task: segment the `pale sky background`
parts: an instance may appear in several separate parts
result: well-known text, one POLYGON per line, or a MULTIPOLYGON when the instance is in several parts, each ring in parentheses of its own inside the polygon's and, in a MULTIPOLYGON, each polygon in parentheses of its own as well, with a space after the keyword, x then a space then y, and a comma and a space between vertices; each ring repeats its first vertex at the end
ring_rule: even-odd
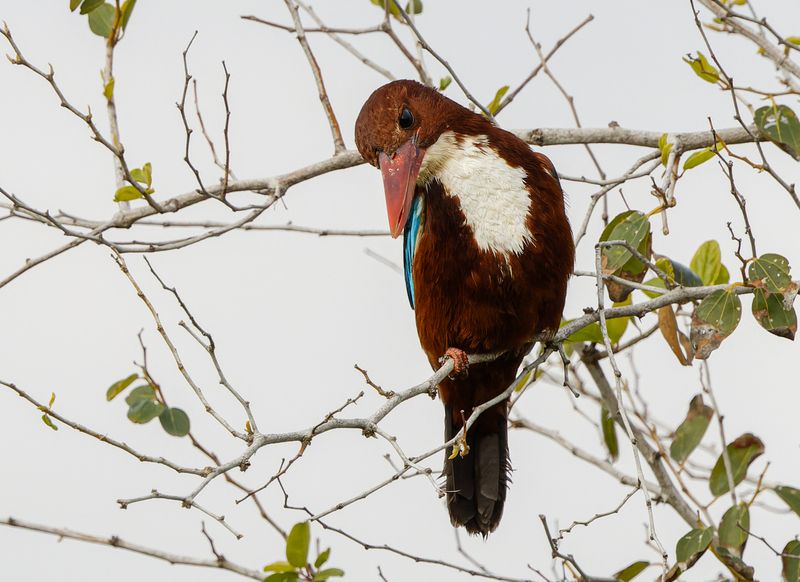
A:
MULTIPOLYGON (((151 261, 217 339, 219 356, 232 383, 251 400, 262 430, 276 432, 308 427, 366 387, 352 365, 359 363, 387 390, 412 386, 430 375, 417 339, 401 276, 365 254, 366 248, 401 263, 401 243, 387 239, 322 238, 288 233, 235 232, 179 251, 154 255, 151 261)), ((181 52, 195 30, 200 31, 189 56, 210 131, 222 135, 222 59, 230 69, 232 167, 240 178, 268 177, 326 158, 333 148, 306 60, 292 35, 239 19, 245 13, 290 23, 284 3, 273 1, 191 2, 140 0, 116 59, 116 95, 128 159, 134 166, 151 161, 158 197, 190 191, 196 182, 182 159, 185 135, 175 106, 183 85, 181 52)), ((704 50, 687 2, 547 2, 463 2, 428 0, 418 25, 435 48, 449 59, 473 93, 488 103, 499 85, 516 85, 538 61, 524 33, 525 9, 532 8, 532 30, 545 49, 591 12, 597 17, 550 61, 554 72, 575 98, 584 126, 605 126, 612 120, 625 127, 663 131, 706 130, 711 115, 717 128, 734 126, 729 96, 697 78, 680 58, 689 51, 704 50)), ((131 372, 140 355, 136 334, 143 327, 153 371, 171 402, 190 413, 195 434, 224 458, 239 454, 238 444, 207 417, 179 375, 143 306, 104 248, 86 244, 20 277, 0 291, 0 375, 43 401, 55 390, 57 411, 148 453, 168 456, 185 465, 206 464, 187 440, 166 436, 156 422, 144 427, 127 422, 123 401, 105 402, 107 385, 131 372)), ((176 553, 212 557, 200 532, 201 514, 166 501, 149 501, 120 512, 114 500, 158 491, 185 495, 196 481, 146 464, 62 426, 56 433, 42 425, 38 411, 6 390, 0 390, 0 515, 110 536, 176 553)), ((85 125, 60 107, 46 82, 3 60, 0 72, 0 184, 32 205, 103 220, 115 212, 113 164, 106 150, 89 139, 85 125)), ((534 434, 511 431, 510 448, 515 470, 502 525, 488 540, 470 539, 466 547, 497 574, 533 578, 525 564, 550 572, 550 553, 537 514, 563 526, 613 508, 627 492, 611 478, 534 434)), ((716 393, 730 439, 749 430, 764 439, 767 453, 750 469, 753 475, 769 460, 768 480, 800 487, 797 371, 798 345, 769 335, 751 321, 748 297, 739 329, 710 360, 716 393)), ((88 103, 105 132, 101 71, 104 45, 64 0, 3 1, 0 12, 28 59, 42 67, 51 61, 65 95, 82 110, 88 103)), ((0 527, 0 556, 4 580, 234 580, 232 574, 169 565, 143 556, 0 527)), ((460 563, 445 508, 425 479, 404 480, 331 517, 329 522, 369 542, 460 563)), ((343 430, 319 436, 284 480, 294 502, 320 511, 390 476, 386 443, 343 430)), ((379 172, 361 166, 298 185, 259 221, 333 227, 386 228, 379 172)), ((716 237, 732 275, 738 270, 725 222, 742 230, 740 215, 719 168, 709 162, 680 180, 668 238, 654 228, 654 249, 687 264, 700 242, 716 237)), ((640 493, 618 515, 573 532, 562 545, 590 574, 609 575, 636 559, 658 559, 644 544, 646 514, 640 493)), ((240 542, 207 517, 205 523, 225 557, 256 569, 283 556, 283 541, 220 478, 198 499, 247 535, 240 542)), ((770 178, 737 166, 737 184, 747 198, 760 252, 780 252, 799 267, 798 210, 770 178)), ((676 425, 699 388, 698 367, 681 368, 659 336, 635 351, 641 389, 658 418, 676 425)), ((362 102, 383 80, 327 38, 310 38, 350 149, 354 121, 362 102)), ((464 580, 469 576, 360 547, 315 525, 313 531, 349 580, 376 580, 379 564, 389 580, 464 580)), ((129 263, 215 406, 241 427, 245 418, 220 388, 205 354, 176 324, 182 317, 172 299, 149 276, 140 257, 128 255, 129 263)), ((542 385, 531 390, 521 403, 524 414, 600 456, 604 452, 595 430, 576 414, 562 388, 542 385)), ((568 127, 573 124, 565 101, 542 75, 498 119, 505 128, 568 127)), ((419 397, 395 410, 382 425, 413 455, 441 442, 442 405, 419 397)), ((0 222, 0 278, 65 240, 41 225, 0 222)), ((711 39, 737 83, 774 88, 772 69, 744 40, 711 34, 711 39)), ((333 27, 377 24, 381 13, 366 0, 314 3, 320 15, 333 27)), ((754 511, 750 527, 780 548, 800 530, 797 516, 754 511)), ((387 38, 377 35, 353 40, 363 51, 400 77, 414 75, 387 38)), ((760 0, 756 7, 786 34, 798 34, 800 4, 783 0, 760 0)), ((263 448, 242 480, 253 486, 262 484, 297 445, 263 448)), ((569 175, 595 175, 582 147, 547 148, 559 171, 569 175)), ((645 150, 609 145, 595 148, 609 176, 620 175, 645 150)), ((758 540, 751 540, 745 555, 762 580, 778 580, 780 563, 758 540)), ((670 508, 656 509, 657 531, 673 558, 675 541, 688 530, 670 508)), ((593 282, 572 280, 566 317, 595 302, 593 282)), ((304 516, 282 509, 282 495, 274 486, 263 496, 268 509, 285 528, 304 516)), ((566 183, 572 223, 578 227, 592 189, 566 183)), ((622 188, 631 207, 647 211, 656 204, 642 180, 622 188)), ((228 212, 208 202, 180 213, 178 219, 231 219, 228 212)), ((210 184, 217 176, 198 131, 194 137, 193 158, 210 184)), ((766 147, 771 161, 788 181, 798 180, 797 164, 774 147, 766 147)), ((723 568, 709 554, 685 578, 709 581, 723 568)), ((578 268, 591 268, 599 220, 578 251, 578 268)), ((346 416, 368 416, 383 400, 370 391, 346 416)), ((633 474, 630 447, 624 442, 618 467, 633 474)), ((625 208, 616 191, 609 197, 611 216, 625 208)), ((465 103, 454 83, 446 95, 465 103)), ((173 236, 142 228, 140 236, 173 236)), ((719 443, 714 425, 705 442, 719 443)), ((427 58, 436 79, 441 69, 427 58)), ((762 500, 781 506, 769 492, 762 500)))

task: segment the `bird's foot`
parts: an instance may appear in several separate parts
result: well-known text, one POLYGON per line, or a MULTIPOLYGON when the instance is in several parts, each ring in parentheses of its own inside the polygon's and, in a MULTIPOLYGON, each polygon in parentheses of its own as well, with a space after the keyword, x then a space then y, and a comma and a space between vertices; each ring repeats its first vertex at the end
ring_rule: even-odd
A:
POLYGON ((453 370, 449 377, 450 379, 454 379, 467 376, 469 365, 468 354, 459 348, 449 347, 440 361, 443 362, 450 358, 453 362, 453 370))

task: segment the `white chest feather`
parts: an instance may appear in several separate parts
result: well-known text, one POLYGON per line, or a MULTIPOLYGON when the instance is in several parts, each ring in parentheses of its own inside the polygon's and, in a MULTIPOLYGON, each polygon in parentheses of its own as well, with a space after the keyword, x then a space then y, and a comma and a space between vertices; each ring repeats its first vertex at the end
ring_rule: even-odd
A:
POLYGON ((527 224, 531 203, 529 192, 524 181, 527 173, 521 168, 510 166, 489 144, 486 136, 466 137, 459 143, 453 132, 447 131, 428 149, 423 160, 419 181, 424 183, 435 177, 442 183, 448 195, 458 199, 466 223, 471 229, 480 250, 506 254, 520 254, 526 243, 534 241, 527 224))

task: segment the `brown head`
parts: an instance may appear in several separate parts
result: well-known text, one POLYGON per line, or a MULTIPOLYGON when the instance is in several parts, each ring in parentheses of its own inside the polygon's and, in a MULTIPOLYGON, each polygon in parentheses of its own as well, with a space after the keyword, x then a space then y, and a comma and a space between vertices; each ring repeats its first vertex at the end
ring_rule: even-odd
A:
POLYGON ((442 95, 436 90, 411 80, 400 80, 386 84, 372 93, 363 106, 356 122, 355 137, 358 150, 368 163, 380 169, 382 173, 391 233, 394 238, 402 232, 409 215, 417 180, 427 148, 437 141, 442 133, 455 125, 463 125, 464 118, 476 124, 490 123, 442 95))

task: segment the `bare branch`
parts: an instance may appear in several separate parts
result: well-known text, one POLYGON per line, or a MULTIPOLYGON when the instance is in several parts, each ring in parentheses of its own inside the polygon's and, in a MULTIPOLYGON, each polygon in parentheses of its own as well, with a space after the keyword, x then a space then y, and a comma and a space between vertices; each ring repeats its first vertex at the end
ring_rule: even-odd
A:
POLYGON ((328 120, 334 143, 334 155, 340 154, 346 150, 339 125, 327 94, 321 72, 319 66, 307 40, 301 20, 298 11, 297 6, 294 0, 284 0, 294 22, 296 37, 302 47, 310 66, 316 82, 320 100, 328 120))
POLYGON ((208 560, 168 553, 161 550, 135 544, 124 540, 116 536, 104 537, 84 533, 64 528, 55 528, 9 517, 5 519, 0 519, 0 525, 44 533, 56 536, 60 539, 71 539, 92 544, 103 545, 124 550, 162 560, 174 565, 183 565, 226 570, 256 580, 263 580, 263 572, 244 567, 224 559, 208 560))

